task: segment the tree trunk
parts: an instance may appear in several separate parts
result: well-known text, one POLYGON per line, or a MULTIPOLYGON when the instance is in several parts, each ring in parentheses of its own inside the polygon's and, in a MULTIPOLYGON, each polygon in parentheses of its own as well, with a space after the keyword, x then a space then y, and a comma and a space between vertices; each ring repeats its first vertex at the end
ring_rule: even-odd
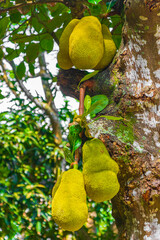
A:
MULTIPOLYGON (((102 119, 102 118, 89 125, 91 133, 93 137, 97 136, 104 142, 112 157, 119 164, 120 170, 118 177, 121 187, 119 193, 112 199, 113 208, 113 212, 119 232, 119 240, 160 240, 160 15, 159 10, 160 4, 160 0, 127 0, 125 4, 126 19, 123 29, 121 46, 112 66, 108 69, 98 74, 97 79, 93 79, 94 84, 89 89, 90 95, 104 93, 110 98, 110 103, 102 114, 108 115, 123 116, 125 121, 119 121, 115 122, 102 119)), ((74 94, 74 88, 70 91, 70 95, 77 97, 77 93, 74 94)), ((61 85, 60 79, 58 84, 61 85)))
MULTIPOLYGON (((97 129, 100 129, 101 139, 104 141, 112 156, 119 164, 120 168, 119 179, 121 187, 119 194, 113 200, 113 212, 119 232, 119 239, 136 240, 160 240, 160 134, 160 95, 159 91, 160 85, 160 22, 159 3, 155 1, 126 1, 126 19, 123 30, 123 40, 116 63, 112 66, 111 75, 111 83, 117 86, 113 94, 112 103, 110 107, 106 110, 106 114, 113 112, 116 116, 120 114, 127 120, 126 123, 117 123, 115 124, 103 121, 95 122, 97 129)), ((90 131, 96 127, 92 126, 90 131)))

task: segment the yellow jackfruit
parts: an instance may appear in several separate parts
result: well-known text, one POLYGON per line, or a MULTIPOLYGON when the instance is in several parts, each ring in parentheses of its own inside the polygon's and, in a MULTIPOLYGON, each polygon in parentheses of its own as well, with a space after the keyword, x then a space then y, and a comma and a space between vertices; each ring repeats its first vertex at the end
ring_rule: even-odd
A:
POLYGON ((61 68, 66 70, 71 68, 73 65, 69 56, 69 39, 70 35, 72 32, 75 26, 78 24, 79 20, 78 19, 75 19, 71 20, 64 30, 60 38, 59 43, 59 52, 57 57, 58 63, 61 68))
POLYGON ((88 216, 88 211, 86 201, 86 193, 84 188, 84 184, 83 175, 79 170, 74 169, 70 169, 62 174, 60 178, 57 182, 53 189, 52 194, 52 216, 56 223, 60 226, 65 230, 72 231, 76 231, 81 228, 86 221, 88 216))
POLYGON ((98 139, 93 139, 85 142, 83 146, 83 173, 86 192, 89 197, 96 202, 101 202, 112 199, 118 192, 119 190, 119 183, 117 178, 117 174, 119 170, 118 164, 111 158, 104 144, 98 139))
POLYGON ((74 28, 70 36, 69 41, 69 55, 72 62, 75 67, 79 69, 91 69, 95 67, 99 62, 103 56, 104 50, 104 45, 101 24, 97 18, 93 16, 86 16, 88 17, 83 17, 79 22, 74 28))
POLYGON ((116 46, 112 38, 112 36, 109 30, 105 24, 102 24, 102 30, 104 41, 104 54, 102 58, 99 63, 98 63, 96 67, 94 67, 95 70, 99 70, 103 69, 109 65, 113 58, 116 52, 116 46))

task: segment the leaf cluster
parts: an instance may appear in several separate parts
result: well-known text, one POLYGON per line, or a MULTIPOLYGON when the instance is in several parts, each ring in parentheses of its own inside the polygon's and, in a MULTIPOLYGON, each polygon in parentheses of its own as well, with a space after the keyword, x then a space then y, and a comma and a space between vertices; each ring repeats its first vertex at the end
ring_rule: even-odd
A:
POLYGON ((62 157, 61 149, 54 145, 52 132, 48 129, 43 116, 41 115, 32 115, 32 112, 26 111, 17 111, 10 113, 8 112, 0 113, 0 176, 1 174, 0 183, 0 201, 1 205, 0 220, 1 231, 0 232, 0 237, 4 239, 7 237, 10 239, 17 239, 19 235, 24 235, 26 240, 32 237, 38 240, 40 235, 44 240, 48 237, 55 236, 57 234, 54 223, 51 219, 51 190, 53 186, 53 183, 56 177, 53 173, 57 159, 62 157))

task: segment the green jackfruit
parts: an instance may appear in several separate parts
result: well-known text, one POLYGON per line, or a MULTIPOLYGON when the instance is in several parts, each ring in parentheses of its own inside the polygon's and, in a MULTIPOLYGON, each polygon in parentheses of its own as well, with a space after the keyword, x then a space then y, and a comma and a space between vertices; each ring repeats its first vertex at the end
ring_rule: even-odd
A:
POLYGON ((78 24, 79 20, 78 19, 75 19, 71 20, 64 30, 60 38, 59 43, 59 49, 60 49, 57 57, 58 63, 61 68, 66 70, 71 68, 73 65, 71 60, 69 56, 69 38, 75 26, 78 24))
POLYGON ((100 61, 103 56, 104 50, 104 45, 101 24, 97 18, 93 16, 86 16, 88 17, 83 17, 75 27, 72 32, 69 39, 69 55, 72 62, 75 67, 79 69, 91 69, 95 67, 100 61))
POLYGON ((96 202, 101 202, 112 199, 118 192, 119 190, 119 183, 117 178, 117 174, 119 170, 118 164, 111 158, 104 144, 98 139, 93 139, 85 142, 83 146, 83 173, 86 192, 89 197, 96 202))
POLYGON ((111 62, 116 52, 116 46, 112 38, 112 36, 109 30, 105 24, 102 24, 102 30, 104 41, 104 54, 102 58, 96 67, 94 67, 95 70, 99 70, 103 69, 108 66, 111 62))
POLYGON ((84 184, 83 175, 79 170, 74 169, 70 169, 62 174, 60 178, 57 182, 53 189, 52 194, 52 216, 56 223, 60 226, 65 230, 72 231, 76 231, 80 229, 87 220, 88 215, 88 211, 86 201, 86 193, 84 188, 84 184))

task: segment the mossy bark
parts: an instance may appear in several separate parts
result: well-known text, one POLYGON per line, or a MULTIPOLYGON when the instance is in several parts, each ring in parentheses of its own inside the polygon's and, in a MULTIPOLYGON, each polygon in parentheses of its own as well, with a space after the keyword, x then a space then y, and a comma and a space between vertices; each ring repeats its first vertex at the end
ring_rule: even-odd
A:
MULTIPOLYGON (((124 1, 126 18, 122 35, 122 43, 118 53, 114 60, 114 63, 107 69, 98 74, 96 78, 90 80, 90 84, 88 90, 89 95, 102 94, 106 94, 110 99, 110 103, 102 114, 120 116, 124 117, 125 121, 118 122, 104 120, 102 118, 90 125, 90 131, 93 137, 98 136, 105 144, 112 158, 119 164, 120 172, 118 176, 121 187, 119 193, 112 199, 113 211, 119 233, 118 240, 143 240, 158 240, 160 235, 160 90, 160 12, 160 4, 159 0, 127 0, 124 1)), ((73 87, 70 92, 72 96, 78 97, 78 92, 74 93, 73 87)), ((77 72, 72 79, 78 82, 79 75, 77 72)), ((59 78, 59 83, 61 86, 61 78, 59 78)), ((65 92, 67 94, 67 86, 65 92)), ((85 73, 81 72, 82 76, 85 73)))

